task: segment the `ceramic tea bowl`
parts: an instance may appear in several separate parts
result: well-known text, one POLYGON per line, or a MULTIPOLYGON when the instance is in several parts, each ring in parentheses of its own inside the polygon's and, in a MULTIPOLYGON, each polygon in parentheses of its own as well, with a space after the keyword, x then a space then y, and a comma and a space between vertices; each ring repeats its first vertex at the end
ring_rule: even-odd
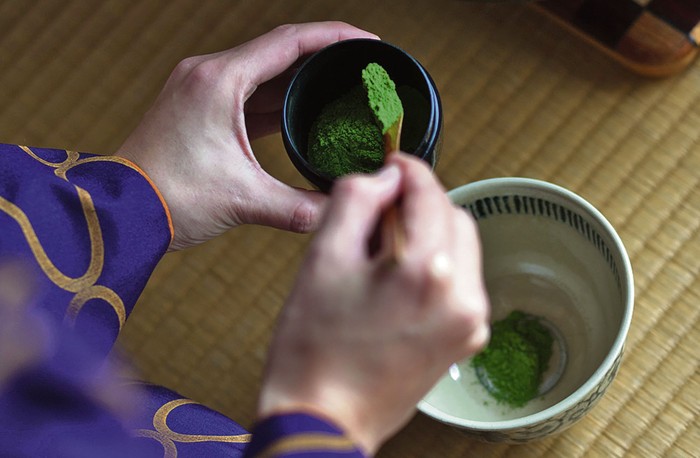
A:
POLYGON ((633 311, 633 278, 629 258, 617 233, 600 212, 581 197, 563 188, 546 182, 521 178, 495 178, 466 185, 448 192, 450 198, 476 219, 483 245, 485 279, 492 306, 492 321, 500 320, 516 309, 538 317, 551 329, 554 338, 553 353, 543 377, 540 394, 521 407, 514 408, 495 401, 480 382, 469 360, 457 362, 418 405, 420 411, 469 435, 490 442, 525 442, 563 431, 586 415, 601 398, 617 373, 633 311))

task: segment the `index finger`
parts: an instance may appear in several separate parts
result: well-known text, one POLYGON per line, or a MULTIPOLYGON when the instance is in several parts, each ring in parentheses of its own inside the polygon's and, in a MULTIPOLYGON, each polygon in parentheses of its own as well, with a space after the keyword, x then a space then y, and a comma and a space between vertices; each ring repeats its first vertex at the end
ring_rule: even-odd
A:
POLYGON ((247 54, 254 62, 247 66, 251 82, 258 85, 270 80, 283 72, 295 63, 299 58, 317 51, 328 45, 347 39, 360 38, 379 39, 376 35, 343 22, 334 21, 282 25, 242 45, 238 50, 247 54))
POLYGON ((317 242, 336 248, 341 247, 348 259, 364 259, 367 254, 367 245, 379 218, 381 211, 397 198, 400 191, 401 175, 399 168, 394 166, 386 166, 379 173, 369 176, 356 175, 343 178, 335 183, 323 224, 317 235, 317 242))
POLYGON ((407 245, 413 245, 420 243, 425 246, 439 242, 443 238, 438 236, 447 230, 446 220, 452 205, 445 193, 444 189, 428 166, 421 160, 406 154, 394 154, 388 159, 388 163, 394 163, 400 166, 404 176, 401 212, 406 231, 407 245))

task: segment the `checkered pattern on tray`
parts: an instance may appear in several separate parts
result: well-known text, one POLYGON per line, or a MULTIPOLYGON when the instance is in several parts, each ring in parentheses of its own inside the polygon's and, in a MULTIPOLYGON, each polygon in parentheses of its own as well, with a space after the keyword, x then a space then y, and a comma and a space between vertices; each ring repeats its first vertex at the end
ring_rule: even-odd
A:
POLYGON ((696 0, 548 0, 541 3, 542 6, 556 14, 610 48, 616 48, 628 32, 637 23, 655 19, 659 19, 678 32, 688 37, 691 42, 697 45, 700 40, 700 1, 696 0))

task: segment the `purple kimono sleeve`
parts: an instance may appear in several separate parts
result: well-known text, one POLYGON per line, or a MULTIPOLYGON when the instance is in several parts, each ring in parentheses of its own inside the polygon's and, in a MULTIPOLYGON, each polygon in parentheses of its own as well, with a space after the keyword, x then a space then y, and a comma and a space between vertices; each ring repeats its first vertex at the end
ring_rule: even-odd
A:
POLYGON ((119 157, 84 154, 71 151, 0 144, 0 456, 148 456, 149 445, 134 440, 128 420, 138 418, 146 412, 128 401, 132 397, 116 376, 116 371, 105 359, 153 270, 165 252, 172 238, 172 227, 168 209, 157 190, 137 166, 119 157))
POLYGON ((319 418, 303 413, 270 417, 257 425, 254 440, 240 425, 218 413, 162 387, 129 383, 120 380, 112 363, 106 357, 149 278, 172 239, 172 225, 168 209, 155 186, 137 166, 119 157, 90 155, 71 151, 0 144, 0 456, 105 457, 189 456, 306 457, 360 457, 364 456, 338 428, 319 418))
POLYGON ((51 320, 69 325, 99 352, 106 354, 111 348, 153 270, 166 251, 172 237, 172 226, 168 209, 157 190, 137 166, 119 157, 85 154, 69 151, 0 144, 0 262, 21 262, 34 273, 32 280, 32 300, 51 320))
POLYGON ((261 458, 265 457, 288 458, 362 458, 366 457, 359 449, 352 440, 347 437, 341 429, 326 420, 305 412, 281 414, 269 417, 258 423, 253 430, 253 439, 244 456, 248 458, 261 458))

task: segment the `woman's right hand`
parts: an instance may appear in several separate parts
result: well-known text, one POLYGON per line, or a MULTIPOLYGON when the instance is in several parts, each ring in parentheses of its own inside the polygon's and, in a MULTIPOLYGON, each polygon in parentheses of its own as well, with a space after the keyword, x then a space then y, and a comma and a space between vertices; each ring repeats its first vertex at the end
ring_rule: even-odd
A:
POLYGON ((291 411, 309 411, 333 420, 370 454, 410 419, 418 402, 452 363, 475 353, 485 345, 489 337, 489 304, 483 281, 479 238, 475 224, 466 212, 452 204, 430 170, 421 160, 397 153, 380 172, 372 176, 351 176, 339 180, 334 187, 323 224, 311 246, 293 290, 282 313, 271 349, 259 407, 259 417, 291 411), (406 231, 405 250, 397 263, 392 263, 380 248, 378 255, 371 255, 368 246, 383 211, 400 199, 400 221, 406 231))

